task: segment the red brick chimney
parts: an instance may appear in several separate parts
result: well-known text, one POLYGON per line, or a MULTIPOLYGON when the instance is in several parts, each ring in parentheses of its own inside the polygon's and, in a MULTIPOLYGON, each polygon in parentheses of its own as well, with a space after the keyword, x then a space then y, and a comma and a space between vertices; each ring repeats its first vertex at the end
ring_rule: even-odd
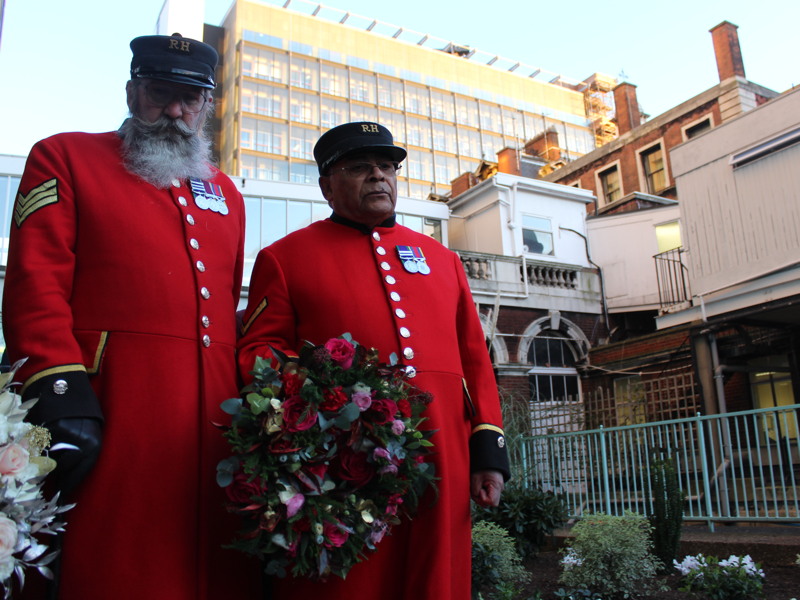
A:
POLYGON ((636 86, 627 82, 623 82, 613 89, 615 108, 615 114, 618 130, 620 136, 637 127, 641 124, 641 114, 639 108, 636 92, 636 86))
POLYGON ((561 150, 559 144, 559 138, 556 130, 548 128, 527 142, 524 148, 525 153, 533 156, 540 157, 548 162, 553 162, 561 159, 561 150))
POLYGON ((744 78, 745 74, 737 32, 738 26, 726 21, 724 21, 710 30, 712 37, 720 82, 735 76, 739 76, 744 78))
POLYGON ((455 198, 469 189, 477 183, 477 179, 473 172, 464 172, 455 179, 451 181, 451 198, 455 198))
POLYGON ((517 176, 521 175, 519 153, 517 149, 509 147, 506 147, 497 153, 498 165, 498 172, 517 176))

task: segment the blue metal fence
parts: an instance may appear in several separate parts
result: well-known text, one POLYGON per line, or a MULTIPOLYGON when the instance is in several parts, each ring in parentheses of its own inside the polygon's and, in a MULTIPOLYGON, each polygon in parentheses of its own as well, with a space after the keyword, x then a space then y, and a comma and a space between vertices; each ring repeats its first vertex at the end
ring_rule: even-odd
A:
POLYGON ((580 518, 583 514, 598 512, 617 515, 629 510, 652 515, 653 501, 650 473, 654 460, 668 458, 673 460, 679 475, 680 487, 687 494, 683 520, 708 522, 712 530, 714 522, 800 522, 800 455, 798 451, 798 415, 800 404, 626 426, 539 435, 522 439, 515 453, 526 483, 562 495, 571 518, 580 518))

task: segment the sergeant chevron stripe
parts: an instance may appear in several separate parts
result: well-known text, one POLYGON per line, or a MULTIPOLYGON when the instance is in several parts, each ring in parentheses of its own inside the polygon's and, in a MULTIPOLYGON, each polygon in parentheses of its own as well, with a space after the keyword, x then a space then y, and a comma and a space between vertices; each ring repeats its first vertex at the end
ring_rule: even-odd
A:
POLYGON ((50 204, 58 202, 57 179, 53 178, 30 190, 26 196, 18 193, 14 210, 14 220, 18 228, 32 214, 41 208, 50 204))

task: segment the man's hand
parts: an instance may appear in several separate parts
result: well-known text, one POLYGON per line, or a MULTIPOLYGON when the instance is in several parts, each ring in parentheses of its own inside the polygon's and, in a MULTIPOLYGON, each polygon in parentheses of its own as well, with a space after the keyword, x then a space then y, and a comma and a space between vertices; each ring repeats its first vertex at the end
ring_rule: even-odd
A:
POLYGON ((64 497, 69 497, 91 470, 99 457, 102 439, 102 425, 99 420, 91 418, 63 418, 52 421, 46 425, 52 436, 52 449, 49 455, 56 461, 57 466, 54 472, 58 488, 64 497))
POLYGON ((471 474, 471 497, 477 504, 484 507, 498 506, 504 486, 504 480, 502 475, 499 471, 489 470, 475 472, 471 474))

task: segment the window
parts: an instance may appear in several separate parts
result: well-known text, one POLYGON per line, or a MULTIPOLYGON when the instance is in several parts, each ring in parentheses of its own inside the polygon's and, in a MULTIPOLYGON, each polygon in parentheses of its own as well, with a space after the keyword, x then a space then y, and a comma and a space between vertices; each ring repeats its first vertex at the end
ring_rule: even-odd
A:
POLYGON ((529 386, 532 402, 568 401, 579 401, 579 383, 574 354, 569 340, 557 330, 544 329, 533 339, 528 351, 527 361, 532 364, 532 368, 528 373, 529 386))
POLYGON ((300 158, 309 160, 313 160, 312 149, 320 134, 315 130, 311 130, 298 127, 293 127, 291 132, 290 145, 290 156, 294 158, 300 158))
POLYGON ((553 244, 552 227, 550 219, 526 215, 522 215, 522 231, 524 251, 530 253, 537 254, 550 255, 554 254, 553 244))
POLYGON ((646 421, 646 401, 643 384, 640 376, 635 376, 619 378, 614 380, 615 407, 618 426, 622 426, 645 423, 646 421))
POLYGON ((680 229, 678 221, 673 221, 673 222, 662 224, 655 227, 657 242, 658 252, 661 253, 681 247, 682 243, 681 238, 680 229))
POLYGON ((309 60, 296 57, 292 57, 290 66, 291 70, 290 80, 292 86, 299 87, 306 89, 314 90, 318 89, 318 78, 319 66, 317 62, 313 60, 309 60))
POLYGON ((412 113, 425 116, 428 116, 430 111, 430 103, 428 91, 427 89, 411 85, 407 85, 406 90, 406 111, 412 113))
POLYGON ((345 97, 347 89, 347 74, 344 68, 327 65, 321 65, 320 74, 320 90, 324 93, 332 95, 345 97))
POLYGON ((318 97, 300 92, 292 92, 291 96, 290 115, 292 121, 309 124, 316 123, 318 119, 318 97))
POLYGON ((711 129, 712 125, 710 118, 706 118, 684 129, 684 135, 686 140, 696 137, 702 133, 706 131, 711 129))
POLYGON ((9 239, 8 235, 11 225, 13 209, 20 182, 20 177, 9 175, 0 175, 0 225, 3 233, 0 239, 0 264, 7 265, 9 239))
POLYGON ((619 172, 616 166, 614 166, 598 174, 602 189, 602 194, 605 204, 609 204, 621 198, 621 185, 619 172))
POLYGON ((404 91, 402 82, 383 78, 379 78, 378 83, 378 90, 379 104, 383 107, 388 107, 403 110, 404 104, 404 91))
POLYGON ((667 181, 663 153, 660 145, 656 145, 644 151, 640 154, 646 183, 647 193, 656 195, 667 187, 667 181))
POLYGON ((375 89, 376 87, 374 74, 363 73, 355 71, 350 71, 350 99, 374 104, 375 100, 375 89))

